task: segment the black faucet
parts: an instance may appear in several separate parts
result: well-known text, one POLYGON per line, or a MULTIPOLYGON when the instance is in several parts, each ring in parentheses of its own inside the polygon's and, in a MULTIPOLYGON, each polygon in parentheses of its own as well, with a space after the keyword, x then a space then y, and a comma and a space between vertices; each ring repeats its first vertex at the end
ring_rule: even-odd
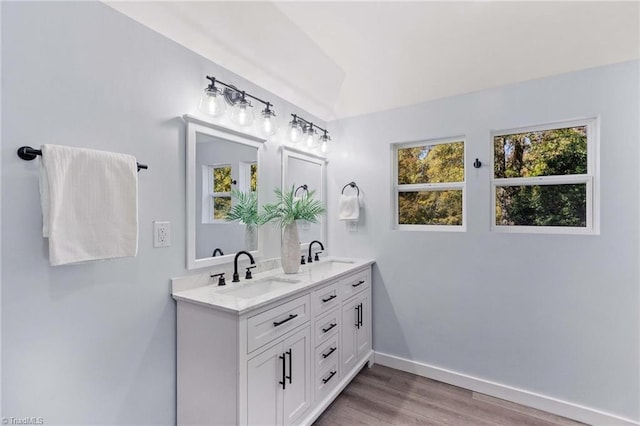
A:
POLYGON ((214 257, 218 254, 222 256, 224 255, 224 254, 220 248, 217 248, 213 251, 212 256, 213 257, 214 257))
MULTIPOLYGON (((309 245, 309 250, 308 254, 307 263, 312 263, 314 259, 312 257, 312 247, 314 243, 316 243, 320 245, 321 250, 325 250, 323 245, 320 241, 314 240, 309 245)), ((315 261, 319 261, 318 253, 321 253, 322 251, 315 253, 315 261)))
MULTIPOLYGON (((233 275, 232 282, 238 282, 240 281, 238 271, 238 257, 243 254, 247 255, 249 257, 251 265, 255 265, 255 261, 253 257, 249 252, 245 251, 240 251, 235 255, 234 262, 234 271, 233 275)), ((249 278, 250 278, 251 274, 248 274, 249 278)), ((249 270, 251 268, 247 268, 249 272, 249 270)))

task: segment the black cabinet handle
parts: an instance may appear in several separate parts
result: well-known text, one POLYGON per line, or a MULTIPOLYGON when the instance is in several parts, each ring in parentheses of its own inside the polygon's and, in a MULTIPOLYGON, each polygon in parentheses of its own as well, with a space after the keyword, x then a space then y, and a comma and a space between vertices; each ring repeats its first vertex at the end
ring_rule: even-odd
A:
POLYGON ((325 328, 322 329, 323 333, 326 333, 332 329, 337 326, 337 323, 334 323, 329 326, 329 327, 325 329, 325 328))
POLYGON ((325 384, 331 380, 332 378, 336 373, 336 371, 332 371, 330 375, 327 378, 323 379, 322 378, 323 384, 325 384))
POLYGON ((356 313, 356 321, 355 325, 359 330, 360 326, 360 305, 358 305, 355 307, 356 313))
POLYGON ((360 286, 360 285, 365 283, 365 281, 364 280, 360 280, 358 283, 354 284, 352 284, 352 288, 353 286, 354 288, 360 286))
POLYGON ((280 326, 281 325, 297 317, 299 315, 297 314, 290 314, 289 317, 281 321, 277 322, 273 322, 274 327, 280 326))
POLYGON ((333 299, 337 297, 337 295, 335 294, 331 295, 330 297, 323 299, 322 300, 323 303, 326 303, 333 299))
POLYGON ((289 349, 286 353, 289 357, 289 375, 285 377, 289 380, 290 385, 292 382, 292 349, 289 349))
POLYGON ((362 303, 360 303, 359 316, 359 326, 360 328, 363 324, 362 320, 363 312, 363 307, 362 303))
POLYGON ((282 385, 282 390, 286 389, 286 384, 285 373, 286 363, 284 354, 283 354, 278 357, 282 360, 282 381, 281 381, 278 383, 282 385))
POLYGON ((337 347, 332 347, 327 353, 323 354, 322 355, 323 359, 325 359, 331 355, 335 350, 336 352, 337 347))

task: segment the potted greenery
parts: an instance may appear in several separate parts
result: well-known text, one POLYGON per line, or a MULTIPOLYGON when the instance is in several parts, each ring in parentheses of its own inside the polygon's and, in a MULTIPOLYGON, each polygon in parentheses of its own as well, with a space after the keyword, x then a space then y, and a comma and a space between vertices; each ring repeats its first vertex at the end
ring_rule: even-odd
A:
POLYGON ((297 273, 299 268, 300 244, 299 235, 296 221, 302 220, 314 223, 318 221, 319 216, 325 213, 326 209, 321 201, 313 198, 315 191, 306 192, 300 197, 295 197, 295 184, 291 189, 284 192, 278 188, 274 190, 277 198, 277 202, 272 204, 265 204, 263 207, 263 213, 258 220, 262 223, 273 222, 277 223, 282 229, 281 261, 283 269, 285 273, 297 273))
POLYGON ((231 194, 235 201, 226 216, 226 221, 237 221, 242 224, 246 224, 245 233, 245 250, 253 250, 257 249, 257 230, 258 226, 262 225, 261 218, 258 214, 257 193, 254 191, 245 192, 233 189, 231 194))

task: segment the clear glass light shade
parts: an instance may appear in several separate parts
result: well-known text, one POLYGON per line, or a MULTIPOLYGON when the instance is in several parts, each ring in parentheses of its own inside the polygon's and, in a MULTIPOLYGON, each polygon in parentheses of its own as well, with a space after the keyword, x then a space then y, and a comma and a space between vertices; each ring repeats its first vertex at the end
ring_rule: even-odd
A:
POLYGON ((271 109, 266 109, 261 112, 261 116, 258 122, 258 129, 259 133, 265 136, 272 136, 277 133, 278 129, 278 124, 275 118, 275 114, 271 109))
POLYGON ((251 106, 247 100, 241 99, 232 109, 231 118, 232 122, 242 127, 246 127, 252 125, 254 121, 254 114, 251 106))
POLYGON ((322 154, 324 154, 328 153, 330 148, 329 143, 331 139, 328 135, 324 134, 320 136, 319 141, 319 149, 322 154))
POLYGON ((289 124, 288 135, 291 142, 295 144, 299 142, 300 142, 301 139, 303 134, 303 130, 302 127, 298 121, 294 120, 292 120, 289 124))
POLYGON ((200 99, 198 108, 200 112, 213 117, 217 117, 223 115, 226 110, 226 104, 222 95, 217 89, 206 88, 204 93, 200 99))
POLYGON ((303 140, 304 138, 304 144, 306 147, 311 149, 316 147, 317 142, 315 136, 315 131, 310 126, 309 128, 305 129, 304 135, 303 140))

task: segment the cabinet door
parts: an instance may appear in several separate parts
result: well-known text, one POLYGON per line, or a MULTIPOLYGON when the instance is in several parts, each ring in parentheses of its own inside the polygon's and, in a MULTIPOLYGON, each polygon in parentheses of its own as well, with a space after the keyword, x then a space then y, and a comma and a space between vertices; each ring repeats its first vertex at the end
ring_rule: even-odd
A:
POLYGON ((358 297, 343 305, 342 312, 342 370, 344 375, 351 370, 357 359, 356 334, 358 330, 357 326, 358 320, 359 307, 360 301, 358 297))
POLYGON ((306 327, 284 341, 284 352, 286 359, 286 388, 283 392, 283 417, 284 425, 289 425, 294 423, 307 409, 310 405, 311 401, 311 364, 312 360, 310 338, 310 328, 306 327))
POLYGON ((371 348, 371 325, 369 320, 370 316, 370 300, 366 291, 362 296, 357 298, 360 304, 360 326, 356 328, 356 350, 357 354, 356 358, 359 358, 371 348))
POLYGON ((249 360, 247 364, 248 368, 247 374, 248 382, 247 411, 248 409, 247 420, 249 425, 259 425, 263 424, 276 425, 281 425, 283 420, 282 415, 282 382, 285 369, 282 357, 284 355, 282 343, 268 349, 249 360))

